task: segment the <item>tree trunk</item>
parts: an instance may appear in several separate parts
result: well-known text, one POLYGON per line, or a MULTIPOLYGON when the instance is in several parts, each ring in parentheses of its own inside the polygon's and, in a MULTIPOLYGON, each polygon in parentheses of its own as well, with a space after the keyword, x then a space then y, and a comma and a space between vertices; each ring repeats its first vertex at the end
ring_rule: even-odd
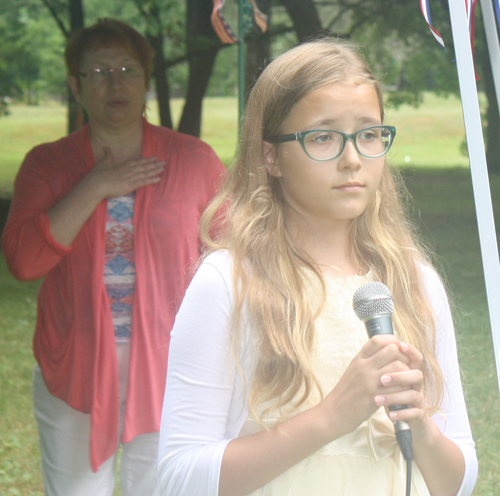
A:
POLYGON ((201 126, 202 104, 219 48, 221 44, 211 25, 212 2, 205 0, 189 0, 187 11, 187 43, 189 58, 189 79, 185 103, 178 128, 179 132, 199 137, 201 132, 201 126))
POLYGON ((292 20, 299 43, 301 43, 313 37, 321 35, 326 33, 323 29, 313 0, 280 0, 281 4, 285 6, 289 15, 292 20))
MULTIPOLYGON (((245 81, 246 93, 245 97, 247 97, 251 88, 269 61, 271 56, 271 44, 272 34, 268 31, 262 33, 259 27, 254 25, 251 34, 247 37, 246 44, 245 81)), ((280 0, 280 3, 286 8, 289 15, 292 20, 297 37, 300 42, 326 33, 322 28, 318 14, 313 0, 280 0)), ((268 15, 268 28, 271 24, 271 0, 258 0, 259 9, 264 13, 268 15)))
MULTIPOLYGON (((245 56, 245 82, 246 92, 245 97, 247 97, 253 85, 271 58, 271 44, 272 34, 269 30, 263 33, 258 26, 254 25, 252 31, 246 40, 245 56)), ((289 15, 292 20, 298 40, 301 41, 326 33, 322 28, 316 8, 312 0, 280 0, 282 5, 286 8, 289 15)), ((268 16, 268 28, 271 24, 271 0, 258 0, 257 4, 260 10, 268 16)))
MULTIPOLYGON (((170 97, 169 86, 165 66, 165 57, 163 47, 163 34, 159 31, 156 36, 152 36, 148 35, 148 40, 154 51, 154 56, 152 78, 155 82, 155 86, 158 106, 159 118, 161 126, 172 129, 173 125, 170 107, 170 97)), ((159 12, 156 8, 153 15, 159 16, 159 12)))
POLYGON ((486 139, 486 158, 489 173, 500 174, 500 116, 496 92, 495 90, 490 58, 487 52, 486 56, 482 57, 483 79, 484 88, 488 104, 486 118, 487 122, 486 139))
POLYGON ((257 3, 260 10, 268 16, 268 29, 264 34, 254 22, 251 33, 246 37, 245 56, 245 101, 247 98, 251 89, 261 73, 269 62, 271 57, 271 35, 269 31, 271 24, 271 0, 259 0, 257 3))
MULTIPOLYGON (((74 131, 82 124, 86 122, 86 116, 82 108, 81 119, 81 123, 79 123, 79 106, 74 97, 68 85, 67 87, 68 103, 68 134, 74 131)), ((82 0, 69 0, 69 6, 70 28, 69 36, 75 32, 75 31, 84 27, 84 14, 82 0)))

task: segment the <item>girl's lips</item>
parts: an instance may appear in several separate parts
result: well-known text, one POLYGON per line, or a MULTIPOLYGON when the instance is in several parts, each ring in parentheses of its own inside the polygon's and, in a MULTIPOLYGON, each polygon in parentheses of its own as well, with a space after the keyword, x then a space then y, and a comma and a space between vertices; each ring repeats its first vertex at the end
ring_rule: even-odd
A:
POLYGON ((334 189, 346 192, 357 192, 361 191, 364 187, 361 183, 355 182, 348 182, 333 188, 334 189))

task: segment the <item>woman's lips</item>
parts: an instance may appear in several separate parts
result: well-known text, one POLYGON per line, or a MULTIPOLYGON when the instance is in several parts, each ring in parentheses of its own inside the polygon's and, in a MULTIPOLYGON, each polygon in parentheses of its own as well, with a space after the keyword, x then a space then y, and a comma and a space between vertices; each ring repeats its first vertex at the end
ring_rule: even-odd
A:
POLYGON ((114 108, 121 108, 126 106, 127 104, 128 106, 128 101, 126 100, 113 100, 108 102, 108 105, 114 108))

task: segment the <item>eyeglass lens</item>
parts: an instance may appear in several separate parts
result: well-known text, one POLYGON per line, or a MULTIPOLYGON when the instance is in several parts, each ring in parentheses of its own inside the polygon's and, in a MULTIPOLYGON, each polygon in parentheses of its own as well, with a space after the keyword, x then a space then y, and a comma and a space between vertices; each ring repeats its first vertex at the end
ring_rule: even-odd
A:
POLYGON ((117 68, 113 69, 105 69, 95 68, 87 74, 92 81, 99 82, 111 79, 112 75, 117 76, 124 79, 132 79, 140 76, 141 71, 140 67, 131 66, 127 67, 126 66, 117 68))
MULTIPOLYGON (((304 147, 311 158, 318 160, 327 160, 337 157, 342 152, 344 144, 344 136, 340 133, 333 131, 315 131, 304 136, 304 147)), ((357 133, 355 137, 355 145, 359 153, 368 157, 374 157, 382 155, 390 148, 392 136, 388 128, 370 128, 357 133)))

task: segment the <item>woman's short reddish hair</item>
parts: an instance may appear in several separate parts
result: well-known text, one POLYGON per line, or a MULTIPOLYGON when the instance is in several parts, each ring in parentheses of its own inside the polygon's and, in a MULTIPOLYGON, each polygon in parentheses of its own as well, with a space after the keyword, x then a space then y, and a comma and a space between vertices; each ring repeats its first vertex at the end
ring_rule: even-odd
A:
POLYGON ((65 49, 65 59, 66 65, 69 75, 78 78, 82 61, 85 53, 96 50, 103 47, 108 47, 117 45, 123 48, 132 56, 139 61, 144 70, 146 87, 149 87, 149 82, 152 70, 152 50, 147 40, 138 32, 126 23, 113 19, 105 18, 100 20, 92 26, 77 30, 70 38, 65 49))

